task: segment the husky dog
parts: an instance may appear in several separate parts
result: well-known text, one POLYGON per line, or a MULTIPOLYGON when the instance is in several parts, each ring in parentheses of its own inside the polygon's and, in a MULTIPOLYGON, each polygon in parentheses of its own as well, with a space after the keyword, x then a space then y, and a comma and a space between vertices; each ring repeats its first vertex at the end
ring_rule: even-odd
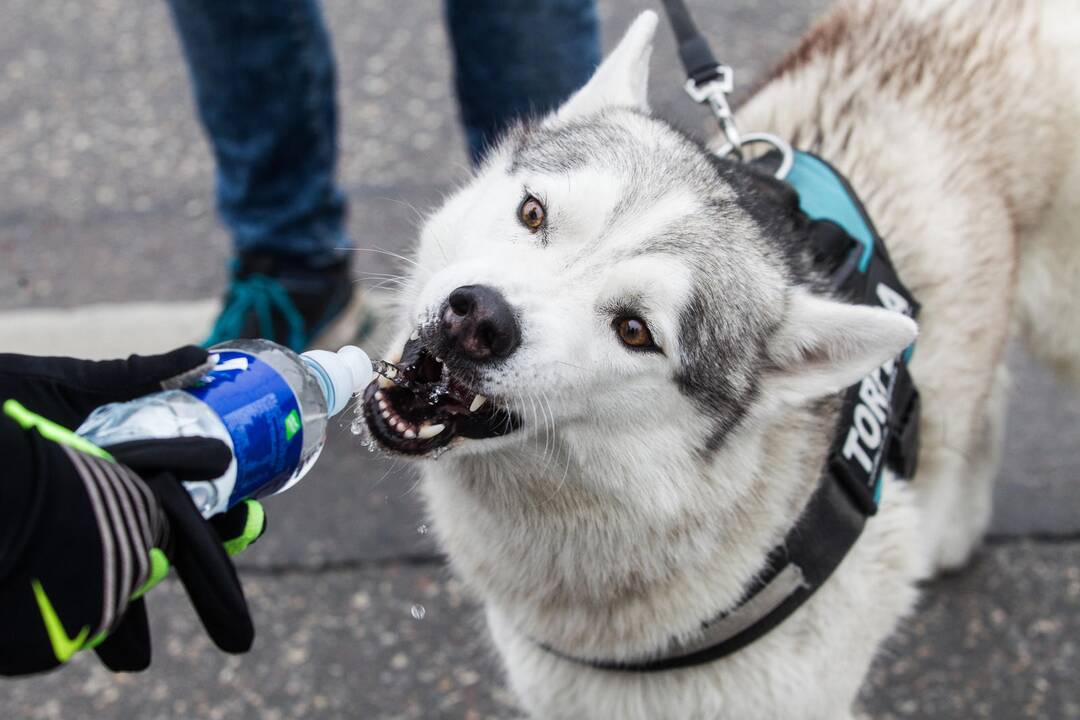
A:
POLYGON ((911 483, 888 478, 878 513, 825 586, 778 627, 733 655, 688 669, 643 673, 603 671, 569 658, 615 661, 647 658, 697 637, 704 622, 735 606, 801 513, 816 485, 836 426, 839 393, 906 347, 917 335, 916 323, 895 312, 830 299, 803 253, 790 190, 746 165, 723 160, 648 112, 647 70, 658 17, 644 12, 588 84, 549 117, 510 131, 467 185, 426 221, 405 299, 407 316, 391 354, 414 383, 436 388, 431 396, 383 382, 367 388, 360 409, 382 448, 417 459, 434 527, 455 571, 484 603, 488 627, 523 709, 537 719, 851 718, 852 704, 877 649, 916 602, 916 580, 966 563, 987 527, 1000 444, 1006 383, 1002 352, 1014 328, 1061 375, 1080 385, 1080 193, 1080 7, 1072 0, 866 0, 842 3, 817 25, 738 114, 742 129, 771 132, 825 158, 847 176, 885 240, 901 278, 923 305, 912 372, 923 398, 919 471, 911 483))

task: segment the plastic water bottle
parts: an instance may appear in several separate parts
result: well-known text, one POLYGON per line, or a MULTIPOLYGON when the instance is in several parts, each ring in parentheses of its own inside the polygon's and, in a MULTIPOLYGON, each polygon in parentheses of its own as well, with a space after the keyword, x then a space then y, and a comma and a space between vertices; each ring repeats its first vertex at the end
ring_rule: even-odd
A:
POLYGON ((114 403, 97 408, 75 432, 100 447, 129 441, 194 436, 217 438, 230 445, 234 458, 225 474, 214 480, 183 483, 201 514, 207 518, 224 511, 246 499, 270 496, 292 487, 312 468, 325 443, 327 419, 344 409, 353 395, 368 385, 375 375, 369 357, 357 347, 347 345, 336 353, 318 350, 298 354, 269 340, 244 340, 226 342, 210 348, 216 366, 193 387, 159 392, 124 403, 114 403))

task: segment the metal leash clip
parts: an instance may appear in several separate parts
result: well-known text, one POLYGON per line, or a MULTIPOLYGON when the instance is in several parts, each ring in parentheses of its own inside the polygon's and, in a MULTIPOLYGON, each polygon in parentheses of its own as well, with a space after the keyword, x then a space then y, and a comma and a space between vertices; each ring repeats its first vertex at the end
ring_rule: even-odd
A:
POLYGON ((734 72, 732 68, 717 61, 706 39, 700 32, 683 0, 663 0, 663 5, 676 39, 678 55, 687 75, 688 79, 684 87, 689 96, 699 104, 708 104, 717 120, 727 142, 716 153, 719 157, 726 158, 733 155, 740 161, 744 160, 743 146, 761 142, 770 145, 780 153, 781 161, 774 174, 777 179, 784 180, 794 164, 794 155, 790 144, 781 138, 768 133, 749 133, 743 136, 739 133, 727 96, 734 91, 734 72))
POLYGON ((732 67, 718 64, 716 68, 716 77, 700 85, 691 77, 684 86, 687 93, 696 103, 709 105, 720 126, 727 142, 716 151, 717 156, 726 157, 733 155, 740 161, 745 160, 742 149, 746 145, 761 143, 770 145, 780 153, 781 161, 774 174, 777 179, 784 180, 793 166, 794 158, 790 144, 776 135, 760 132, 741 135, 735 122, 734 115, 726 97, 734 91, 734 73, 732 67))
POLYGON ((742 143, 727 97, 734 89, 734 72, 730 66, 716 65, 716 77, 700 85, 693 78, 689 78, 684 86, 688 95, 697 103, 709 105, 718 121, 730 148, 724 155, 733 154, 742 159, 741 147, 742 143))

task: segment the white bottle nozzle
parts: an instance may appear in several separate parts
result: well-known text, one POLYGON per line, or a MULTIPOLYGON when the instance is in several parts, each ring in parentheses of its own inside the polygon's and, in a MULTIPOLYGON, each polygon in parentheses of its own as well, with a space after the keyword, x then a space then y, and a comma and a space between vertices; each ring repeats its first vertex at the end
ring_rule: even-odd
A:
POLYGON ((375 378, 376 374, 373 369, 373 363, 369 357, 360 347, 348 345, 341 348, 337 354, 343 361, 348 368, 352 376, 354 392, 361 390, 367 386, 375 378))
POLYGON ((303 353, 302 356, 316 371, 324 385, 324 391, 327 397, 328 415, 332 417, 344 409, 353 395, 361 391, 374 379, 375 375, 370 358, 363 350, 355 346, 345 346, 336 353, 323 350, 314 350, 303 353))

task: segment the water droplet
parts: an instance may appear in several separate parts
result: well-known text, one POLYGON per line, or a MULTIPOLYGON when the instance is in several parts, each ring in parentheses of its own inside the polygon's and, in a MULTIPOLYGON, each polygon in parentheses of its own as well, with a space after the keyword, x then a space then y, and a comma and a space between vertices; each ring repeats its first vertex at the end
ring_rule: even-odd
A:
POLYGON ((413 618, 417 620, 423 620, 426 614, 426 610, 424 606, 419 604, 413 604, 410 609, 410 613, 413 618))
POLYGON ((435 404, 445 396, 449 395, 449 390, 447 385, 444 381, 433 387, 429 392, 428 399, 431 404, 435 404))
POLYGON ((350 426, 350 430, 352 434, 357 436, 361 435, 364 431, 365 427, 364 428, 365 424, 362 417, 356 417, 352 422, 350 426))
POLYGON ((420 524, 417 528, 417 533, 421 535, 425 535, 429 532, 429 528, 427 524, 420 524))

